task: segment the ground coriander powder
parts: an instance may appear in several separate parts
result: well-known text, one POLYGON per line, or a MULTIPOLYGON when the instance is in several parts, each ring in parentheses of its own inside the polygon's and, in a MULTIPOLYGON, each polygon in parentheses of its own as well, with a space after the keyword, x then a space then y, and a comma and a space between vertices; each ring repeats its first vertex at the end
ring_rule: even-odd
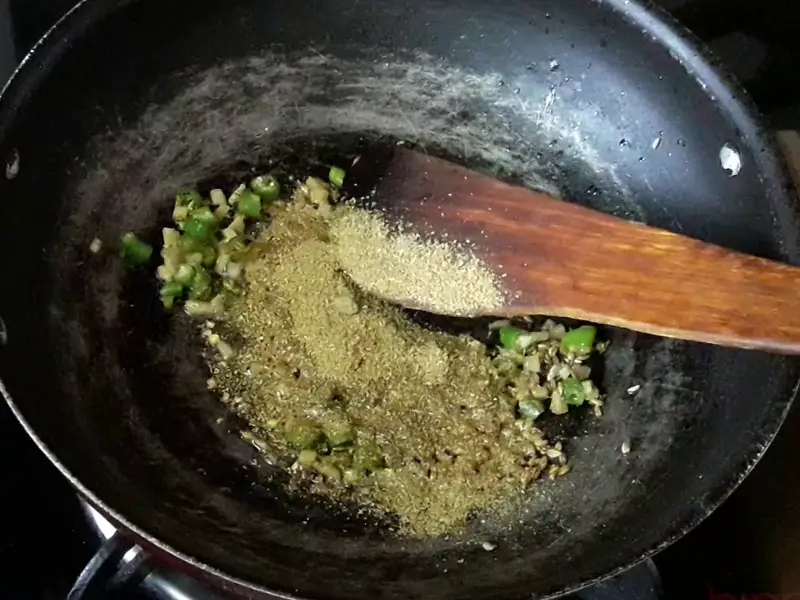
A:
POLYGON ((495 312, 505 304, 502 288, 492 273, 474 256, 467 250, 448 243, 423 240, 418 234, 394 230, 375 212, 344 207, 331 223, 331 232, 340 265, 360 287, 380 297, 398 301, 404 305, 424 307, 435 313, 456 316, 470 316, 495 312))
POLYGON ((404 532, 411 535, 445 535, 461 529, 472 511, 496 508, 521 493, 543 473, 564 474, 567 468, 560 444, 550 445, 537 428, 516 418, 516 404, 483 345, 470 338, 431 331, 407 320, 401 311, 364 291, 394 297, 424 298, 445 313, 470 314, 503 302, 497 285, 476 260, 443 244, 428 244, 413 235, 392 233, 378 215, 349 206, 323 211, 308 202, 296 201, 271 207, 271 221, 259 246, 260 256, 246 265, 247 291, 236 300, 225 328, 237 351, 227 361, 210 355, 214 387, 251 426, 248 436, 257 440, 267 459, 296 453, 295 471, 302 460, 314 460, 325 477, 319 489, 330 497, 350 497, 400 517, 404 532), (286 441, 286 424, 299 422, 351 427, 356 434, 349 451, 356 457, 361 448, 370 448, 380 456, 380 466, 365 472, 347 468, 337 471, 312 451, 299 452, 286 441))

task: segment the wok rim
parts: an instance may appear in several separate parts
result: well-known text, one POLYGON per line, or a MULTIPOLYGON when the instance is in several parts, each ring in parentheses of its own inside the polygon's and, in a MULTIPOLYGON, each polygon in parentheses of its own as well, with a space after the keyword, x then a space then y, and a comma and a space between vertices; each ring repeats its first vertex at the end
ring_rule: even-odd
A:
MULTIPOLYGON (((750 146, 760 147, 762 151, 754 154, 756 166, 773 187, 772 194, 791 208, 793 188, 786 164, 773 136, 766 131, 759 112, 743 87, 713 55, 699 39, 663 9, 648 0, 599 0, 650 36, 655 41, 670 51, 671 56, 696 78, 708 95, 713 95, 741 132, 740 138, 750 146)), ((102 4, 91 0, 80 0, 45 32, 21 60, 0 93, 0 141, 5 139, 9 127, 20 107, 44 79, 73 41, 108 14, 137 0, 108 0, 102 4)), ((218 580, 222 585, 212 582, 217 587, 234 587, 284 600, 314 600, 294 594, 283 592, 230 575, 177 549, 141 528, 110 507, 69 470, 29 424, 0 377, 0 393, 23 428, 34 443, 83 498, 122 528, 147 544, 218 580)), ((734 492, 760 461, 775 439, 800 391, 799 379, 780 416, 771 423, 774 428, 768 433, 754 456, 743 457, 741 467, 733 470, 727 481, 710 492, 712 498, 699 513, 690 517, 669 536, 612 571, 571 584, 537 598, 544 600, 554 599, 595 585, 622 573, 666 549, 704 521, 734 492)), ((800 202, 793 210, 800 218, 800 202)))

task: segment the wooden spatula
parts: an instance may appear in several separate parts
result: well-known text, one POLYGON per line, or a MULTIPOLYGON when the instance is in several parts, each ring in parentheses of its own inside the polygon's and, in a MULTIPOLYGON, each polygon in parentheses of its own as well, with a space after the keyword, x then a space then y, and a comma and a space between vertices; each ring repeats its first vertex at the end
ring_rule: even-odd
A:
POLYGON ((742 254, 659 229, 633 223, 520 187, 512 186, 434 157, 401 148, 397 151, 376 190, 375 203, 391 219, 396 218, 419 232, 468 243, 477 255, 504 283, 508 300, 496 316, 547 315, 579 319, 662 336, 786 354, 800 354, 800 268, 742 254))

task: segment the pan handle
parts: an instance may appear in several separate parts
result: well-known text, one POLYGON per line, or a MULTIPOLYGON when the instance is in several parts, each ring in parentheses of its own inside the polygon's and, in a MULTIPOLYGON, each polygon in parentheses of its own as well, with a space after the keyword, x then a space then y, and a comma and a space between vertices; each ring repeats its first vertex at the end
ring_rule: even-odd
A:
POLYGON ((130 586, 138 585, 146 577, 149 572, 146 553, 131 540, 117 532, 113 536, 106 540, 86 566, 76 580, 67 596, 67 600, 93 600, 103 598, 109 591, 118 591, 130 586), (135 554, 128 560, 124 559, 131 550, 135 554))

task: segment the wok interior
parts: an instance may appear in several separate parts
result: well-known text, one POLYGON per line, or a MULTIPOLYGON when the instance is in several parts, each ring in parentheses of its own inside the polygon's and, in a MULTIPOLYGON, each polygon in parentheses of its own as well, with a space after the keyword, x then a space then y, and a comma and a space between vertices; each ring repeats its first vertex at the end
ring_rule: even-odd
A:
POLYGON ((20 151, 21 175, 0 185, 6 281, 0 312, 9 325, 9 346, 0 357, 3 376, 24 418, 73 475, 130 523, 182 553, 253 584, 315 598, 514 598, 558 592, 623 567, 692 524, 722 497, 756 459, 778 427, 800 373, 794 359, 667 341, 616 330, 601 382, 609 398, 603 419, 577 414, 544 421, 546 433, 564 438, 574 471, 564 479, 539 485, 503 518, 475 516, 464 535, 428 540, 395 539, 380 518, 285 492, 282 476, 258 460, 255 450, 230 433, 239 427, 210 393, 194 326, 161 312, 149 273, 126 272, 110 249, 95 256, 87 248, 95 236, 109 247, 128 229, 143 232, 156 242, 176 188, 199 181, 226 181, 276 162, 299 175, 321 163, 405 140, 499 177, 546 189, 599 209, 772 258, 797 260, 797 240, 773 224, 783 194, 758 178, 756 151, 688 73, 610 5, 575 0, 510 3, 501 9, 477 2, 309 2, 300 7, 287 2, 172 2, 176 16, 165 15, 156 1, 98 1, 76 13, 88 22, 115 5, 128 5, 71 46, 46 80, 26 101, 0 147, 20 151), (749 168, 732 180, 716 164, 719 147, 736 138, 749 168), (663 135, 671 155, 651 151, 655 135, 663 135), (480 548, 485 539, 498 545, 492 553, 480 548), (410 9, 417 17, 412 24, 399 17, 410 9), (627 456, 619 451, 627 440, 633 449, 627 456), (644 66, 662 77, 642 75, 644 66), (635 397, 625 390, 641 383, 635 397))

